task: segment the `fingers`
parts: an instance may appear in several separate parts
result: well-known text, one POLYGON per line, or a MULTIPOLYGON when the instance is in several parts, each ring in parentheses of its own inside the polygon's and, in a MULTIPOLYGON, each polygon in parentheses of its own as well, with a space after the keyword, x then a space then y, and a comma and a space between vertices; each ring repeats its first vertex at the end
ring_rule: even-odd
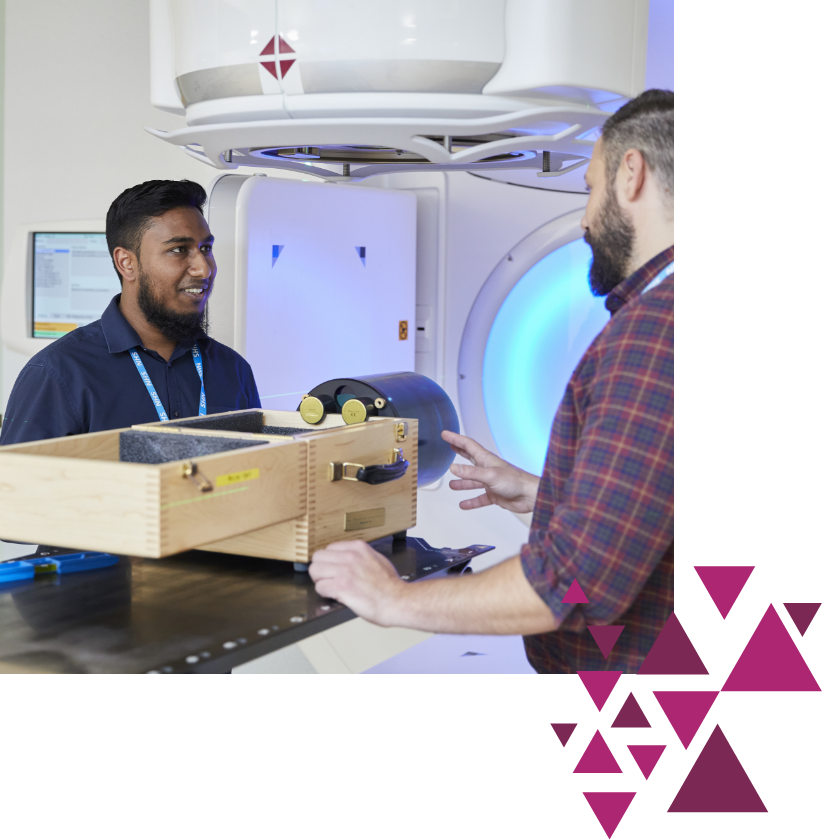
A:
POLYGON ((449 482, 449 487, 453 490, 459 491, 476 490, 484 490, 485 486, 481 482, 469 480, 453 480, 449 482))
POLYGON ((440 435, 451 447, 458 454, 471 460, 476 462, 477 457, 482 457, 483 454, 491 454, 474 440, 466 436, 445 430, 440 435))
POLYGON ((491 505, 493 504, 485 493, 482 495, 471 499, 460 501, 459 507, 464 510, 472 510, 491 505))
POLYGON ((481 467, 468 464, 451 464, 450 471, 460 478, 480 483, 485 487, 493 484, 498 477, 497 471, 492 468, 481 467))

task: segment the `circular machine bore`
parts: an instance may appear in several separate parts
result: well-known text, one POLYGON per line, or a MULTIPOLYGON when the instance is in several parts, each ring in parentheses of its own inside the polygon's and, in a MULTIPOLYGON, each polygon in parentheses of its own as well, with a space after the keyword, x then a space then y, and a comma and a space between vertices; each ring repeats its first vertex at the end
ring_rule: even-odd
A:
POLYGON ((449 445, 440 437, 443 430, 459 432, 459 421, 453 404, 444 390, 430 378, 411 372, 402 372, 352 378, 328 380, 310 391, 308 395, 333 394, 337 406, 331 411, 344 414, 349 402, 357 401, 364 407, 374 406, 368 412, 369 416, 407 418, 418 420, 418 486, 424 486, 437 480, 447 472, 455 456, 449 445), (383 401, 383 407, 378 407, 378 401, 383 401))

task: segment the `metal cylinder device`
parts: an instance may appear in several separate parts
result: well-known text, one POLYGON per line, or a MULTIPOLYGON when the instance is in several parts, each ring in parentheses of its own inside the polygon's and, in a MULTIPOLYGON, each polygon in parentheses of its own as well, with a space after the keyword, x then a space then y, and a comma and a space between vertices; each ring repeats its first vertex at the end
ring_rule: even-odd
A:
POLYGON ((455 456, 449 445, 440 437, 443 429, 459 433, 459 422, 455 408, 445 391, 436 383, 423 375, 410 372, 394 373, 335 379, 323 383, 312 389, 304 399, 315 398, 327 407, 328 413, 342 414, 346 422, 363 422, 370 417, 392 417, 416 419, 419 425, 418 440, 418 486, 434 483, 447 472, 455 456), (345 410, 346 402, 357 401, 345 410))

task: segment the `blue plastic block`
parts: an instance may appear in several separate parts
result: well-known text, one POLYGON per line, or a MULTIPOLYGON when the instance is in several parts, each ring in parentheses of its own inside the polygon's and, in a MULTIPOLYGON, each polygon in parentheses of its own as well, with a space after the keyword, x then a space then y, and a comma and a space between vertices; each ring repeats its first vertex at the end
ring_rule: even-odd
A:
POLYGON ((46 559, 50 562, 56 564, 58 573, 71 573, 107 567, 115 565, 119 562, 119 558, 115 555, 97 552, 84 552, 65 555, 57 555, 46 559))
POLYGON ((10 561, 8 562, 0 563, 0 583, 4 583, 13 581, 31 579, 35 576, 34 567, 29 561, 10 561))

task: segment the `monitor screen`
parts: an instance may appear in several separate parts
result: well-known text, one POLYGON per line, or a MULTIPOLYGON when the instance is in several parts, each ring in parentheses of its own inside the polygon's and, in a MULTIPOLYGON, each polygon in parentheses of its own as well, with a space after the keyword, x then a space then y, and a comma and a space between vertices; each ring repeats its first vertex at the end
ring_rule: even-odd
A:
POLYGON ((113 296, 121 291, 119 280, 111 262, 104 233, 62 232, 35 232, 33 236, 32 267, 33 312, 31 336, 35 338, 57 338, 78 327, 99 319, 113 296))

